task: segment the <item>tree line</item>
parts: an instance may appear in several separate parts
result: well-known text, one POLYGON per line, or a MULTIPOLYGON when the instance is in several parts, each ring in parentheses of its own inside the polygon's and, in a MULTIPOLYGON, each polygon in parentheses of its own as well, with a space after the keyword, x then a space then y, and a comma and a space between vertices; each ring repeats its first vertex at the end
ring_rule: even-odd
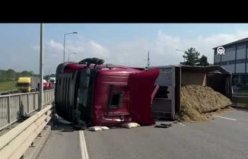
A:
POLYGON ((15 81, 19 78, 17 77, 24 76, 38 76, 32 71, 27 71, 25 70, 20 72, 16 72, 16 71, 12 69, 7 69, 9 70, 0 70, 0 82, 9 81, 15 81))
MULTIPOLYGON (((204 55, 203 55, 200 57, 199 58, 200 54, 195 48, 190 47, 187 51, 185 51, 183 56, 184 60, 184 61, 180 63, 184 65, 197 66, 207 66, 209 65, 207 57, 204 55)), ((33 71, 29 71, 25 70, 21 72, 16 72, 16 71, 12 69, 7 69, 9 70, 0 70, 0 82, 7 81, 15 81, 21 76, 38 76, 36 73, 35 75, 33 71)), ((44 76, 44 79, 49 79, 49 77, 55 77, 55 74, 50 74, 52 75, 48 75, 44 76)))

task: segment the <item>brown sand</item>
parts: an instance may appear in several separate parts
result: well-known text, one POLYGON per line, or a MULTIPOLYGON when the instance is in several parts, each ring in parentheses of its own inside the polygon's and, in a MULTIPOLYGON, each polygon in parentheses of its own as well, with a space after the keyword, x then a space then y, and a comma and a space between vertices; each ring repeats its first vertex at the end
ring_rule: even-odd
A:
POLYGON ((211 112, 220 111, 225 108, 229 107, 232 103, 229 98, 226 97, 220 93, 215 91, 211 88, 206 86, 194 85, 186 85, 181 88, 181 119, 185 121, 205 121, 209 119, 211 119, 211 112))

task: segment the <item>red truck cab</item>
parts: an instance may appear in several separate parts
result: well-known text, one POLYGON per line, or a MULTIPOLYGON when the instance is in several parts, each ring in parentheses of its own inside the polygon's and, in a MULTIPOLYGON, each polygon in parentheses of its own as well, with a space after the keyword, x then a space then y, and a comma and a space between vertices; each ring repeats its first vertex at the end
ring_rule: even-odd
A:
POLYGON ((119 66, 109 65, 83 64, 73 63, 66 63, 58 65, 56 75, 55 100, 55 104, 56 112, 62 117, 70 121, 74 121, 81 120, 89 122, 93 125, 112 126, 118 126, 127 122, 136 122, 142 125, 149 125, 154 124, 154 122, 151 111, 152 96, 155 90, 155 81, 159 73, 159 69, 147 70, 139 68, 135 68, 119 66))

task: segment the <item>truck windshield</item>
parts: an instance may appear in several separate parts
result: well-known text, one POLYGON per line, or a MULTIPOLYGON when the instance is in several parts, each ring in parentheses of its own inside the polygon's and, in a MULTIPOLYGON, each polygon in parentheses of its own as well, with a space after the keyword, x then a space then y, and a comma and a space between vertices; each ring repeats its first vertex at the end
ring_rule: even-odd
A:
POLYGON ((30 83, 17 83, 17 86, 20 87, 29 87, 30 85, 30 83))

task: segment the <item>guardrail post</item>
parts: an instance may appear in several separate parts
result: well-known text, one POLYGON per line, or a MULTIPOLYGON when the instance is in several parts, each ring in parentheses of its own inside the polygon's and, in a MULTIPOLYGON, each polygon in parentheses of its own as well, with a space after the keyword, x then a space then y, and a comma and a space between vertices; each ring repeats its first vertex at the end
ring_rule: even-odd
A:
POLYGON ((27 113, 29 114, 30 113, 29 104, 29 94, 27 94, 27 113))
POLYGON ((36 109, 35 106, 36 108, 35 103, 35 93, 31 94, 33 95, 33 110, 37 110, 36 109))
POLYGON ((46 115, 45 121, 47 121, 48 116, 46 111, 45 115, 46 115))
POLYGON ((10 96, 8 96, 8 102, 7 109, 7 113, 8 123, 10 123, 10 96))
POLYGON ((23 103, 21 99, 21 95, 19 95, 19 114, 18 119, 19 119, 23 116, 24 112, 24 110, 23 103))

